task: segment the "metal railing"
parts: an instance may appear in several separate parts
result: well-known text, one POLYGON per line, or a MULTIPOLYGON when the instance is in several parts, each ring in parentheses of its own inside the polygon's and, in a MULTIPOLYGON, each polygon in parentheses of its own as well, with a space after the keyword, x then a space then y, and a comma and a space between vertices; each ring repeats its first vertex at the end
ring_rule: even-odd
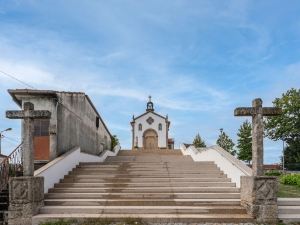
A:
POLYGON ((0 163, 0 192, 8 187, 9 178, 11 177, 22 176, 23 172, 23 156, 22 158, 23 152, 23 143, 21 143, 10 155, 1 162, 0 163))

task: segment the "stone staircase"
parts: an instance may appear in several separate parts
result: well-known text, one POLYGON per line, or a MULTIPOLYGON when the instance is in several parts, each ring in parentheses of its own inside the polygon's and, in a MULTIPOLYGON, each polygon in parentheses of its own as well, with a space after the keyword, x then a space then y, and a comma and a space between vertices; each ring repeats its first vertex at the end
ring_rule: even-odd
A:
POLYGON ((9 197, 8 190, 6 189, 1 191, 0 192, 0 225, 5 225, 4 220, 5 222, 5 217, 7 213, 9 201, 9 197))
POLYGON ((278 215, 279 219, 283 221, 288 223, 293 222, 300 222, 300 198, 278 198, 278 215))
POLYGON ((102 163, 81 163, 52 188, 45 196, 45 206, 40 210, 40 214, 34 217, 34 224, 43 221, 55 218, 99 218, 112 219, 118 221, 127 218, 139 218, 148 222, 183 222, 188 223, 197 222, 234 223, 253 222, 253 220, 240 205, 240 191, 213 162, 195 162, 188 156, 183 156, 180 151, 172 150, 160 150, 158 151, 122 151, 115 157, 111 157, 102 163))

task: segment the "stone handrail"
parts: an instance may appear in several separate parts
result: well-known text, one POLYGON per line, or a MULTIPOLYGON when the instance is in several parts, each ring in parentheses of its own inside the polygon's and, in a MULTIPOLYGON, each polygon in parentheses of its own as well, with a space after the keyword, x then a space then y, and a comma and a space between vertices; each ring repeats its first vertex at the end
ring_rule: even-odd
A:
POLYGON ((199 162, 203 161, 202 162, 206 161, 213 162, 220 168, 220 170, 224 172, 227 176, 229 178, 235 183, 237 187, 240 187, 241 182, 240 184, 241 178, 243 176, 251 176, 252 174, 252 170, 245 164, 220 147, 218 146, 214 146, 205 148, 201 148, 197 149, 192 145, 190 145, 187 149, 186 146, 181 145, 181 150, 183 154, 184 155, 192 157, 193 160, 199 162))
POLYGON ((210 148, 212 148, 219 152, 220 154, 228 160, 235 166, 244 172, 246 175, 251 176, 252 174, 252 169, 246 165, 238 159, 233 156, 228 152, 226 151, 222 148, 217 145, 215 145, 210 148))

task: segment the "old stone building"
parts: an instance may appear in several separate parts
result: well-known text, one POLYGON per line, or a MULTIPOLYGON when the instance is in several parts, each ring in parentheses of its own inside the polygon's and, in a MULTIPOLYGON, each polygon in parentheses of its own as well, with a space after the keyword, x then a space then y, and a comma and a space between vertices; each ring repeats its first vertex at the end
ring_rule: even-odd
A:
POLYGON ((146 112, 141 115, 137 117, 133 116, 133 120, 131 121, 132 131, 132 148, 135 149, 174 149, 174 140, 169 137, 169 133, 170 121, 168 120, 168 116, 163 116, 159 114, 154 111, 154 105, 151 100, 151 96, 149 96, 149 100, 147 104, 146 112))
POLYGON ((63 92, 48 90, 13 89, 15 90, 8 90, 14 101, 22 108, 24 102, 30 102, 34 104, 35 109, 40 110, 49 110, 51 113, 51 119, 37 119, 34 123, 34 158, 36 164, 43 164, 59 156, 77 146, 81 148, 82 152, 98 155, 103 151, 111 148, 111 135, 103 120, 90 99, 89 96, 84 93, 78 92, 63 92))

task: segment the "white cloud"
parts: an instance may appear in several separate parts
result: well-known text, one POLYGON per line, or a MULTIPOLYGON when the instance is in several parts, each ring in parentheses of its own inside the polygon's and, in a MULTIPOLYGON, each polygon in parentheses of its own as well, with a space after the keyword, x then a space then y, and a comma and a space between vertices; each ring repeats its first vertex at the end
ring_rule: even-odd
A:
POLYGON ((13 81, 4 73, 6 73, 13 76, 18 79, 25 82, 32 86, 37 85, 47 86, 45 85, 48 84, 55 84, 55 79, 54 75, 40 68, 35 65, 28 62, 19 62, 16 60, 8 61, 10 60, 5 60, 0 58, 0 71, 5 72, 1 74, 0 79, 7 81, 13 81))

